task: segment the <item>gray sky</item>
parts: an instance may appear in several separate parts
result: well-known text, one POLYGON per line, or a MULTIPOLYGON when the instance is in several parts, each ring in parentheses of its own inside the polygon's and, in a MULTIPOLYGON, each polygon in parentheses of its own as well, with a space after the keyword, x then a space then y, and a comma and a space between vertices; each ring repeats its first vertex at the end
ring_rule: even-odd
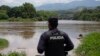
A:
MULTIPOLYGON (((5 5, 16 6, 21 5, 26 2, 30 2, 31 3, 35 5, 33 6, 39 6, 44 4, 55 3, 68 3, 74 1, 83 1, 81 0, 0 0, 0 5, 5 5)), ((100 0, 97 0, 99 1, 100 1, 100 0)))

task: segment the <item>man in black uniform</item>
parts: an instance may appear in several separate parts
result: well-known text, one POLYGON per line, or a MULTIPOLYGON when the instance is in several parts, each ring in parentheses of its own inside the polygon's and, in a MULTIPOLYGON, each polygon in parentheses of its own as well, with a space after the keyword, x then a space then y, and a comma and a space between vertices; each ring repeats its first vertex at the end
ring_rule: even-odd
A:
POLYGON ((48 24, 49 30, 48 31, 43 33, 40 38, 37 49, 40 54, 43 54, 41 53, 45 52, 45 56, 65 56, 69 53, 67 52, 71 50, 75 47, 74 46, 70 39, 66 33, 61 31, 57 29, 58 23, 58 19, 56 18, 49 18, 48 20, 48 24))

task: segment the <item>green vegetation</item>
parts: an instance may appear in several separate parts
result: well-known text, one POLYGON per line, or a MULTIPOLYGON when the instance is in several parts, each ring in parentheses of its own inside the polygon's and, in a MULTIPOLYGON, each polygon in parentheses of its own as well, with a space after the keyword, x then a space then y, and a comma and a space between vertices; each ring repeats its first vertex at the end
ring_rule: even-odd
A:
POLYGON ((98 33, 92 33, 87 35, 83 38, 82 43, 76 50, 76 52, 77 56, 100 56, 100 32, 98 33))
POLYGON ((0 6, 0 21, 5 21, 9 22, 7 21, 14 22, 14 21, 21 22, 19 21, 24 22, 22 21, 26 22, 30 21, 28 22, 33 21, 31 22, 36 21, 42 21, 46 20, 50 17, 58 17, 59 19, 72 20, 84 20, 88 21, 86 20, 91 21, 100 21, 100 6, 98 6, 95 8, 85 8, 81 7, 83 8, 78 8, 67 10, 52 11, 46 11, 40 10, 42 11, 37 11, 35 7, 33 7, 35 6, 30 3, 26 3, 28 2, 24 3, 24 4, 20 6, 10 7, 6 5, 4 5, 0 6))
POLYGON ((10 7, 6 5, 4 5, 0 6, 0 21, 13 21, 11 22, 16 21, 23 21, 21 22, 26 21, 28 20, 29 22, 32 21, 41 21, 46 20, 50 17, 57 16, 57 13, 56 12, 48 11, 36 11, 35 7, 33 7, 35 6, 30 3, 24 3, 23 5, 14 7, 10 7))
POLYGON ((35 16, 36 12, 36 11, 33 5, 29 3, 24 3, 22 6, 10 8, 10 9, 7 14, 8 14, 9 17, 13 17, 18 18, 16 17, 29 18, 33 18, 35 16))
POLYGON ((63 10, 55 11, 58 15, 59 19, 64 20, 72 20, 73 18, 73 16, 75 12, 74 8, 73 10, 63 10))
POLYGON ((0 39, 0 49, 2 49, 8 47, 9 42, 5 39, 0 39))
POLYGON ((0 56, 25 56, 27 55, 23 52, 19 53, 20 52, 12 52, 10 53, 6 54, 8 55, 2 54, 0 54, 0 56))
POLYGON ((93 9, 89 9, 85 8, 81 11, 76 12, 74 15, 74 19, 77 20, 82 20, 95 21, 100 21, 100 6, 97 6, 97 7, 93 9))
POLYGON ((37 11, 37 18, 36 16, 37 21, 42 21, 46 20, 50 17, 56 17, 57 15, 57 13, 53 11, 37 11))
POLYGON ((0 10, 0 20, 5 20, 9 18, 9 16, 8 16, 6 11, 4 10, 0 10))

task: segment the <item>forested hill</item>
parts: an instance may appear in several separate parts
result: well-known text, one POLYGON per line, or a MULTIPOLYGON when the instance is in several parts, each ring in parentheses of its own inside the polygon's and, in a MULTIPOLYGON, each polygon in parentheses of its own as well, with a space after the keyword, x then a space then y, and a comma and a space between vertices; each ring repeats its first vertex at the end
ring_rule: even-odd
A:
POLYGON ((75 1, 68 3, 59 3, 47 4, 37 7, 35 8, 38 10, 61 10, 72 9, 78 7, 92 7, 99 6, 100 5, 100 1, 90 0, 85 0, 81 1, 75 1))

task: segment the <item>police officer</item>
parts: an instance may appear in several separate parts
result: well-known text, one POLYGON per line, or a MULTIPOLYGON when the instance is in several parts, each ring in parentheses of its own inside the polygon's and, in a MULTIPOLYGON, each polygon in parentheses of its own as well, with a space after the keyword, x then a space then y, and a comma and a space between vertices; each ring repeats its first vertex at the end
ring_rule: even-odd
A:
POLYGON ((46 56, 65 56, 69 53, 67 52, 71 50, 75 47, 74 46, 70 39, 66 33, 61 31, 57 29, 58 23, 58 18, 49 18, 48 20, 48 24, 49 30, 43 33, 40 38, 37 49, 38 51, 38 53, 42 54, 44 51, 45 55, 46 56))

